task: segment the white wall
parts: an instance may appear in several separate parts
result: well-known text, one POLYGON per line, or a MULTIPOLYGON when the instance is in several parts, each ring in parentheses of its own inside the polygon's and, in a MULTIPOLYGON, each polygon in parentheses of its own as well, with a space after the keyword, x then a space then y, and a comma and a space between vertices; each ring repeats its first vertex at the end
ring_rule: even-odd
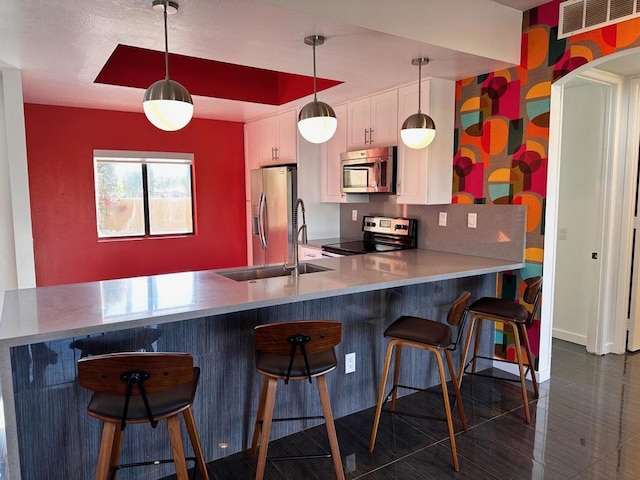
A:
POLYGON ((0 308, 1 308, 5 290, 17 288, 35 287, 35 274, 27 166, 23 101, 20 70, 13 68, 0 68, 0 253, 0 308))
POLYGON ((577 85, 568 84, 564 89, 559 199, 558 208, 558 232, 553 323, 553 336, 586 346, 590 322, 596 321, 597 309, 597 285, 602 254, 601 243, 601 219, 600 208, 603 180, 605 122, 607 114, 606 86, 579 80, 577 85), (598 261, 591 258, 592 252, 598 252, 598 261))
POLYGON ((308 235, 309 239, 335 238, 340 236, 340 204, 322 203, 320 197, 321 187, 320 182, 321 160, 321 145, 310 143, 298 136, 298 160, 297 183, 298 195, 304 202, 306 210, 306 218, 308 235))

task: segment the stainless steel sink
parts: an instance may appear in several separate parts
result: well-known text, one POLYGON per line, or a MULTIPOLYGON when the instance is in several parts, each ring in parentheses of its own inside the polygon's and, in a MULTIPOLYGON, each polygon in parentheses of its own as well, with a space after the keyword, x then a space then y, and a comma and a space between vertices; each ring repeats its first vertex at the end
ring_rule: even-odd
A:
MULTIPOLYGON (((272 265, 274 266, 252 267, 224 272, 219 272, 219 274, 225 277, 239 282, 277 277, 292 275, 290 270, 285 269, 282 265, 272 265)), ((328 271, 333 269, 306 263, 301 263, 299 266, 299 274, 304 274, 328 271)))

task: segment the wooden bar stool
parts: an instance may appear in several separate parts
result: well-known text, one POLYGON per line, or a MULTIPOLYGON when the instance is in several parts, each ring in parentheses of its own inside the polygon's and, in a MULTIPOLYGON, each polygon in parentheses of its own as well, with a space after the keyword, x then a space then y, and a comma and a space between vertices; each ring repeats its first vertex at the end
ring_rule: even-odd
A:
MULTIPOLYGON (((459 467, 450 405, 444 368, 440 351, 444 351, 454 390, 460 415, 464 430, 467 431, 467 424, 451 353, 459 343, 464 325, 467 304, 471 294, 464 290, 453 303, 449 310, 447 317, 448 324, 418 317, 408 316, 402 316, 392 323, 384 332, 384 336, 391 339, 387 349, 375 416, 370 442, 369 452, 373 452, 383 405, 391 397, 391 412, 406 415, 410 414, 395 411, 398 388, 406 388, 414 390, 424 390, 399 384, 400 361, 403 347, 419 348, 434 353, 437 361, 441 384, 444 405, 448 427, 454 467, 455 471, 459 471, 459 467), (396 347, 393 387, 385 399, 384 394, 393 352, 396 347), (454 343, 450 325, 459 327, 457 338, 454 343)), ((427 419, 432 417, 420 416, 427 419)))
POLYGON ((531 419, 528 400, 526 381, 526 373, 530 372, 536 399, 540 396, 535 372, 534 361, 526 328, 531 325, 538 309, 542 286, 542 276, 536 276, 525 280, 526 287, 522 299, 531 306, 531 311, 524 305, 508 300, 491 297, 483 297, 471 304, 469 308, 471 319, 462 357, 459 378, 460 384, 464 373, 472 375, 484 376, 500 380, 520 382, 523 399, 526 423, 530 423, 531 419), (517 362, 491 357, 484 357, 478 354, 481 330, 483 320, 499 322, 509 326, 513 332, 515 353, 517 362), (519 369, 519 379, 515 380, 476 372, 476 361, 479 358, 508 363, 517 364, 519 369), (473 356, 469 362, 465 364, 469 349, 476 321, 477 327, 473 356), (527 356, 527 371, 525 371, 521 348, 523 342, 527 356), (467 371, 470 364, 472 371, 467 371))
POLYGON ((77 364, 79 384, 94 393, 88 405, 88 414, 103 421, 103 429, 95 480, 114 479, 120 469, 154 464, 174 462, 178 480, 188 480, 186 460, 194 460, 203 480, 209 479, 206 465, 193 416, 192 405, 198 383, 200 370, 193 366, 193 356, 183 353, 161 353, 133 352, 129 353, 108 354, 80 359, 77 364), (154 429, 162 418, 167 420, 173 459, 118 465, 122 432, 128 424, 149 423, 154 429), (182 413, 195 455, 193 458, 185 459, 178 415, 182 413))
MULTIPOLYGON (((260 439, 260 444, 256 474, 256 480, 263 480, 271 426, 273 420, 297 420, 312 418, 324 418, 337 480, 344 480, 344 475, 327 387, 325 375, 337 367, 337 362, 334 347, 341 342, 341 323, 333 321, 296 321, 256 326, 254 333, 254 341, 257 371, 264 376, 250 453, 254 458, 260 439), (273 419, 273 413, 278 380, 283 380, 286 386, 290 380, 308 380, 311 384, 314 377, 316 380, 324 417, 302 417, 273 419)), ((330 455, 308 455, 300 457, 286 457, 286 459, 325 458, 330 455)))

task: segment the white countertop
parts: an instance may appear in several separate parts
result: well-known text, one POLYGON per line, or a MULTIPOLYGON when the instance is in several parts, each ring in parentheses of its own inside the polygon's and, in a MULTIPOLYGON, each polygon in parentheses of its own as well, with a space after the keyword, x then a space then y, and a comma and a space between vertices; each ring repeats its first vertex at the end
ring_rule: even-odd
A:
POLYGON ((0 345, 7 347, 71 337, 215 315, 281 304, 421 283, 437 281, 523 268, 525 264, 480 257, 416 249, 385 253, 375 253, 317 260, 306 262, 329 267, 329 271, 305 274, 296 279, 289 276, 257 280, 253 282, 237 282, 219 275, 222 270, 197 271, 154 276, 6 291, 0 325, 0 345))

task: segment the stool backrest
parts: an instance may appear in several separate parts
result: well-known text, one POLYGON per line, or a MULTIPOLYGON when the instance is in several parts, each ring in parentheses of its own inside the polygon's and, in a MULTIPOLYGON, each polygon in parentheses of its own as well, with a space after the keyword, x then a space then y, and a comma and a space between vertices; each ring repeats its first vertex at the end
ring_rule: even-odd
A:
POLYGON ((524 280, 526 285, 526 287, 523 296, 523 300, 528 304, 532 305, 532 309, 527 323, 530 324, 533 320, 536 314, 539 305, 539 301, 541 294, 543 276, 536 276, 524 280))
MULTIPOLYGON (((77 362, 78 378, 80 385, 89 390, 99 393, 104 393, 123 396, 127 395, 128 381, 132 373, 137 373, 144 383, 144 391, 148 394, 160 393, 192 381, 194 376, 193 359, 191 355, 186 353, 128 352, 126 353, 108 354, 83 358, 77 362)), ((129 388, 129 395, 141 395, 139 388, 129 388)))
POLYGON ((447 317, 447 321, 449 325, 455 326, 459 326, 464 317, 468 302, 471 295, 469 291, 463 291, 459 296, 453 303, 450 308, 447 317))
POLYGON ((288 383, 295 357, 303 356, 309 383, 312 378, 309 363, 308 356, 325 352, 341 342, 342 323, 335 321, 294 321, 260 325, 255 327, 254 334, 254 346, 256 351, 264 353, 289 357, 289 365, 284 384, 288 383))
POLYGON ((469 291, 463 291, 453 303, 450 308, 447 317, 447 321, 449 325, 456 326, 458 327, 458 333, 455 342, 450 347, 450 349, 456 349, 458 344, 460 341, 463 333, 467 310, 468 302, 471 295, 469 291))
MULTIPOLYGON (((341 342, 342 323, 335 321, 294 321, 260 325, 254 328, 254 346, 256 351, 278 355, 289 356, 292 350, 292 337, 302 335, 310 339, 304 344, 307 354, 321 353, 333 347, 341 342)), ((298 349, 294 355, 303 355, 298 349)))

